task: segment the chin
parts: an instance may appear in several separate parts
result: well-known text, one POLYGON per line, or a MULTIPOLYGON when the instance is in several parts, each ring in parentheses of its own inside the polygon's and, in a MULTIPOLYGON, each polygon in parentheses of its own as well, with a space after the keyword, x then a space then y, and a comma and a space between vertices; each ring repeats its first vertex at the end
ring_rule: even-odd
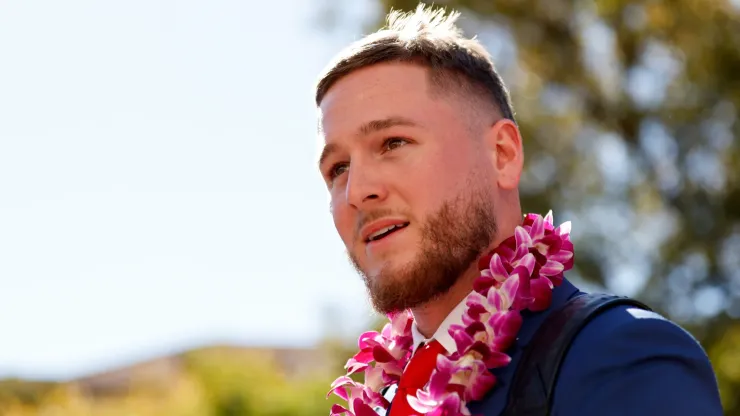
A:
POLYGON ((373 271, 372 276, 385 276, 394 280, 398 279, 398 275, 403 275, 405 270, 413 263, 413 256, 399 253, 394 253, 394 255, 390 256, 381 264, 377 265, 371 269, 373 271))
POLYGON ((381 263, 386 264, 390 264, 394 267, 402 267, 409 263, 413 262, 417 258, 419 251, 416 245, 412 245, 399 245, 395 247, 386 247, 383 252, 381 252, 373 256, 373 263, 377 264, 381 263))
POLYGON ((379 258, 370 259, 365 256, 360 257, 354 256, 350 256, 349 258, 354 268, 367 283, 372 283, 373 286, 394 286, 405 279, 407 270, 414 264, 414 259, 415 253, 411 252, 396 252, 390 252, 379 258))

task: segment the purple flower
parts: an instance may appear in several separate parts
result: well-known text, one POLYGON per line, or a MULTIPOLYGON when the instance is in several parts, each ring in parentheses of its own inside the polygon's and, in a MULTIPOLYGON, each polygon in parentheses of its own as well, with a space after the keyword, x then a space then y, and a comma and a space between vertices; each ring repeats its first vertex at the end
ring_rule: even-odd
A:
POLYGON ((528 309, 538 311, 548 308, 551 301, 551 290, 562 283, 564 272, 572 268, 574 256, 572 243, 570 239, 571 225, 569 221, 556 228, 553 225, 553 218, 551 210, 544 218, 534 214, 527 214, 521 226, 517 227, 513 236, 501 243, 490 255, 484 256, 480 259, 481 277, 474 285, 474 289, 484 295, 491 287, 498 288, 506 278, 514 273, 519 275, 520 285, 514 307, 516 309, 528 309), (534 258, 534 264, 530 263, 534 258))
POLYGON ((410 333, 410 329, 413 319, 410 313, 406 311, 390 315, 391 322, 385 325, 381 333, 370 331, 361 334, 358 340, 359 352, 353 357, 349 359, 345 367, 348 371, 348 375, 365 370, 374 361, 378 367, 383 369, 387 375, 394 379, 400 378, 405 364, 410 354, 409 350, 413 341, 410 333))

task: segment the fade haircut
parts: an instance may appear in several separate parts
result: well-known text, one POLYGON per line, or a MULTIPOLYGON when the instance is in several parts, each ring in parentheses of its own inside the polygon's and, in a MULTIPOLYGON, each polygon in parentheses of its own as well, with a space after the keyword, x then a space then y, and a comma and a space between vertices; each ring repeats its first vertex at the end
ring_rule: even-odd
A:
POLYGON ((328 91, 338 80, 355 71, 376 64, 390 62, 415 63, 427 67, 429 71, 430 92, 435 93, 455 93, 469 100, 474 99, 493 106, 500 116, 515 122, 514 113, 508 92, 488 53, 478 40, 465 38, 456 24, 460 12, 453 12, 445 16, 444 9, 427 8, 420 3, 414 12, 404 13, 392 10, 388 15, 386 27, 355 42, 341 52, 329 65, 318 80, 315 98, 318 107, 328 91))

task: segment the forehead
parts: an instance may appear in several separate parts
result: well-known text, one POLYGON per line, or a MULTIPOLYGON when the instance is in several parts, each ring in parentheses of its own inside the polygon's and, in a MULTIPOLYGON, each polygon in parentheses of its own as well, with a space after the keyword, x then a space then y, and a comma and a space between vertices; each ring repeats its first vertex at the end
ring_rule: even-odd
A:
POLYGON ((319 107, 319 128, 325 140, 349 135, 369 121, 399 117, 413 121, 417 124, 423 124, 424 115, 436 110, 440 103, 428 93, 427 69, 419 65, 399 63, 383 63, 357 70, 340 79, 332 86, 324 97, 319 107))

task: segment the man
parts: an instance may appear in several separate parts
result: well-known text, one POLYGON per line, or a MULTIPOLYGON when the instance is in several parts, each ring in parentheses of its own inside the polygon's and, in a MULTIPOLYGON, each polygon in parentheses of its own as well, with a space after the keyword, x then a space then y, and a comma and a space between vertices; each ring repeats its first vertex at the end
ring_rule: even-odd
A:
MULTIPOLYGON (((320 134, 324 141, 319 167, 330 194, 333 221, 352 261, 364 279, 374 308, 382 314, 409 309, 413 316, 412 364, 419 350, 432 343, 440 346, 440 354, 454 354, 457 346, 448 331, 461 323, 467 300, 480 273, 478 261, 514 234, 523 217, 517 190, 523 167, 522 141, 507 91, 484 48, 476 41, 464 38, 454 24, 458 16, 420 7, 410 14, 390 13, 387 28, 358 41, 343 51, 322 75, 316 89, 320 134)), ((562 364, 552 403, 552 415, 718 415, 722 413, 716 381, 707 357, 697 342, 684 330, 653 312, 622 306, 603 312, 579 331, 562 364)), ((513 343, 505 349, 512 361, 492 370, 496 383, 484 396, 466 403, 472 414, 500 415, 506 407, 511 384, 524 350, 547 316, 581 292, 566 280, 553 289, 550 306, 540 312, 523 311, 521 326, 513 343)), ((394 395, 389 409, 392 416, 420 414, 406 394, 394 395)), ((410 363, 401 377, 401 386, 408 377, 410 363)))

